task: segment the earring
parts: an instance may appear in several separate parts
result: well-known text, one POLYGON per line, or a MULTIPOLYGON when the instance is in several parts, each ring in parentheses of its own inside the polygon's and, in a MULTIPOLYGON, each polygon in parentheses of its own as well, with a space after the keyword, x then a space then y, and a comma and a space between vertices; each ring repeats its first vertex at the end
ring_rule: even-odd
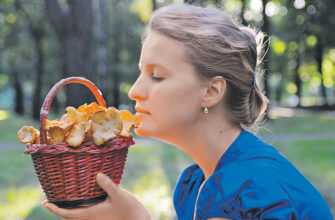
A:
POLYGON ((210 113, 209 112, 208 108, 206 107, 205 107, 203 112, 206 114, 210 113))

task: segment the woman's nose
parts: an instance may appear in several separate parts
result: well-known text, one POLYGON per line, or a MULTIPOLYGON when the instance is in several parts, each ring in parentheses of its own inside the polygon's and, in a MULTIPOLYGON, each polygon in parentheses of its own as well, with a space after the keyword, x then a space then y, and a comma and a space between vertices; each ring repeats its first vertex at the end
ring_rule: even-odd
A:
POLYGON ((129 99, 136 101, 137 100, 141 100, 145 99, 145 92, 143 87, 144 85, 143 81, 142 83, 139 77, 132 86, 129 91, 128 94, 129 99))

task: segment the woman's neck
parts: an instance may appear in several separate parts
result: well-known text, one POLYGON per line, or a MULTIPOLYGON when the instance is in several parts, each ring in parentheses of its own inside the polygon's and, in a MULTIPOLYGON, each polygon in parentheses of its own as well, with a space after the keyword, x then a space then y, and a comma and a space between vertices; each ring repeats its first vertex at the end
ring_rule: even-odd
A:
POLYGON ((207 123, 202 123, 201 126, 194 126, 191 130, 190 128, 186 134, 179 135, 178 139, 173 142, 180 150, 184 151, 187 155, 191 157, 195 163, 199 165, 207 179, 214 171, 220 159, 223 154, 235 140, 241 132, 241 128, 222 121, 217 120, 213 119, 212 120, 208 119, 207 123))
POLYGON ((213 137, 211 138, 212 135, 209 135, 208 139, 203 140, 205 144, 194 145, 196 146, 191 156, 195 163, 199 165, 204 174, 206 180, 213 173, 220 159, 234 141, 238 136, 242 130, 239 128, 231 128, 229 129, 219 131, 221 135, 215 138, 213 137))

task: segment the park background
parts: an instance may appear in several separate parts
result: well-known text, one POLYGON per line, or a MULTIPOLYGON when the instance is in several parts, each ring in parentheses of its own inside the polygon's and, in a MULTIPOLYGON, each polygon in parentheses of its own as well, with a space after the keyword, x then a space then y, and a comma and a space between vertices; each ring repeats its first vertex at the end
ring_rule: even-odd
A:
MULTIPOLYGON (((74 75, 80 75, 93 81, 102 91, 109 105, 133 111, 134 103, 128 99, 127 94, 138 73, 137 65, 141 44, 141 35, 152 12, 163 5, 184 2, 169 0, 0 0, 0 208, 0 220, 51 220, 56 218, 41 208, 40 202, 43 195, 33 169, 32 162, 29 156, 23 154, 24 146, 16 141, 16 132, 22 125, 33 125, 38 128, 38 122, 41 103, 51 86, 60 79, 74 75)), ((237 22, 257 28, 267 34, 266 44, 269 48, 264 58, 264 74, 257 80, 271 101, 266 121, 261 127, 258 134, 277 148, 298 167, 301 172, 321 191, 334 212, 335 205, 335 85, 335 0, 232 0, 202 1, 198 0, 185 3, 210 7, 216 7, 229 12, 237 22)), ((150 211, 154 219, 175 219, 175 214, 171 199, 176 180, 181 170, 193 161, 171 146, 149 139, 142 139, 135 136, 136 145, 130 149, 127 165, 122 186, 135 193, 150 211)), ((69 86, 54 99, 52 117, 56 117, 64 113, 65 106, 77 106, 93 99, 87 90, 80 86, 69 86)))

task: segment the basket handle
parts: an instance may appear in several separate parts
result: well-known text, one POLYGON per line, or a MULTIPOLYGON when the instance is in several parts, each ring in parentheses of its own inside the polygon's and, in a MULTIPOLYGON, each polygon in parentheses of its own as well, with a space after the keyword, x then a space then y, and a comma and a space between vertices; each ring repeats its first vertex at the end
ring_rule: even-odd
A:
POLYGON ((46 126, 46 121, 48 118, 49 109, 50 109, 52 102, 54 98, 57 94, 65 85, 70 84, 81 84, 88 88, 93 94, 95 97, 99 105, 106 107, 106 103, 101 91, 96 87, 94 83, 87 79, 82 77, 70 77, 61 80, 54 85, 50 90, 46 96, 40 111, 40 128, 41 144, 47 144, 47 137, 45 128, 46 126))

